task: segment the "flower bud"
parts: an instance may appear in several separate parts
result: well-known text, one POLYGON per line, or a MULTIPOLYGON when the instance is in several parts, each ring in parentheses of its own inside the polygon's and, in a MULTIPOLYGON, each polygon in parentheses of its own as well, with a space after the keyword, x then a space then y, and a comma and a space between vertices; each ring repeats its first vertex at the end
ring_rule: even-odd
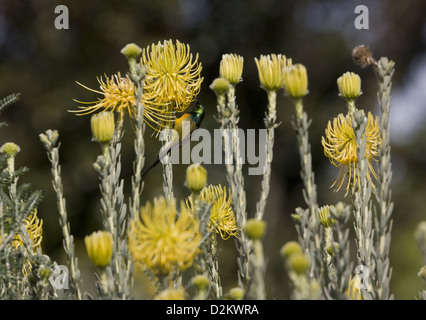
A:
POLYGON ((52 270, 49 268, 45 266, 41 266, 38 271, 39 275, 40 278, 45 281, 49 281, 48 280, 52 273, 52 270))
POLYGON ((257 66, 259 77, 260 82, 263 89, 267 91, 274 91, 278 90, 283 87, 284 83, 284 77, 283 72, 285 67, 291 65, 291 59, 287 59, 284 55, 279 54, 279 55, 272 54, 267 56, 261 55, 259 59, 255 58, 255 62, 257 66))
POLYGON ((244 289, 243 289, 239 287, 235 287, 231 289, 230 290, 226 297, 231 300, 242 300, 244 296, 244 289))
POLYGON ((264 236, 266 227, 266 222, 258 219, 252 218, 247 221, 244 227, 244 230, 248 237, 252 240, 259 240, 264 236))
POLYGON ((112 140, 114 133, 114 113, 109 111, 105 111, 98 114, 93 115, 91 118, 91 127, 93 138, 96 141, 100 143, 108 143, 112 140))
POLYGON ((290 268, 298 274, 302 274, 306 272, 310 267, 311 264, 309 259, 304 253, 300 252, 296 253, 293 253, 288 259, 288 264, 290 268))
POLYGON ((362 94, 361 89, 361 81, 360 76, 352 72, 347 72, 337 79, 337 83, 339 91, 340 96, 344 98, 349 100, 353 100, 357 98, 362 94))
POLYGON ((193 192, 200 192, 205 186, 207 182, 207 171, 204 167, 197 163, 196 164, 192 164, 187 168, 186 173, 186 186, 193 192))
POLYGON ((287 95, 294 99, 299 99, 305 96, 308 92, 308 81, 306 67, 301 64, 295 64, 284 69, 284 84, 285 90, 287 95))
POLYGON ((230 84, 228 80, 224 78, 219 77, 214 80, 210 86, 210 89, 214 91, 217 96, 220 96, 225 94, 228 90, 230 86, 230 84))
POLYGON ((129 60, 135 59, 142 53, 142 49, 137 45, 133 43, 128 43, 121 51, 121 53, 126 56, 129 60))
POLYGON ((236 54, 224 54, 220 63, 220 76, 228 80, 230 84, 235 86, 237 84, 241 81, 244 60, 243 57, 236 54))
POLYGON ((185 292, 183 288, 177 288, 179 289, 172 288, 168 288, 158 293, 154 298, 154 300, 185 300, 185 292))
POLYGON ((195 285, 198 290, 205 290, 209 287, 210 281, 208 277, 204 275, 196 275, 192 280, 193 284, 195 285))
POLYGON ((48 150, 50 150, 55 147, 58 141, 59 135, 57 130, 54 130, 48 129, 46 132, 39 135, 40 139, 40 140, 46 148, 48 150))
POLYGON ((324 206, 318 210, 318 215, 320 223, 325 227, 323 228, 327 228, 332 227, 330 226, 334 224, 334 219, 330 217, 330 206, 324 206))
POLYGON ((301 253, 302 251, 302 249, 299 243, 295 241, 289 241, 281 248, 280 253, 283 258, 289 258, 292 254, 297 253, 301 253))
POLYGON ((0 149, 0 152, 3 153, 7 154, 8 156, 13 158, 14 156, 15 158, 16 154, 20 152, 20 148, 17 144, 10 142, 8 142, 4 144, 3 145, 0 149))
POLYGON ((88 255, 93 264, 100 268, 105 268, 109 264, 112 257, 113 249, 113 241, 112 237, 110 233, 105 231, 93 232, 90 236, 86 236, 84 239, 85 244, 88 255))

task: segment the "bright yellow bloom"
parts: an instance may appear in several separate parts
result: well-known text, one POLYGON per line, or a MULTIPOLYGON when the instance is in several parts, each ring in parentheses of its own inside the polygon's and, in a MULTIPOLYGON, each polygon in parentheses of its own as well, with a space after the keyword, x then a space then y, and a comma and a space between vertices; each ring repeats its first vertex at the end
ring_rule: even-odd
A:
MULTIPOLYGON (((340 189, 344 181, 347 173, 348 184, 345 192, 348 193, 351 186, 354 187, 357 183, 360 184, 359 176, 355 173, 358 161, 356 140, 355 133, 352 126, 351 116, 340 114, 333 120, 333 124, 329 122, 325 131, 325 137, 322 137, 322 144, 324 148, 325 155, 329 158, 330 162, 337 167, 341 167, 338 177, 332 186, 337 184, 336 191, 340 189)), ((377 161, 378 151, 381 141, 377 117, 374 119, 371 113, 368 113, 368 121, 364 135, 366 135, 366 155, 369 165, 369 171, 367 171, 367 179, 371 180, 371 175, 377 179, 371 160, 377 161)))
MULTIPOLYGON (((30 214, 25 220, 26 230, 30 239, 32 248, 34 252, 41 247, 43 229, 42 228, 43 220, 37 218, 37 209, 33 209, 30 214)), ((19 233, 14 236, 13 240, 12 245, 14 249, 25 248, 21 235, 19 233)), ((22 272, 25 277, 31 269, 31 262, 27 261, 26 265, 24 266, 22 272)), ((2 241, 0 234, 0 245, 2 241)))
POLYGON ((243 66, 244 61, 243 57, 236 54, 224 54, 220 63, 220 76, 225 79, 229 81, 230 84, 234 86, 242 80, 242 76, 243 66))
POLYGON ((112 257, 113 251, 113 241, 112 236, 109 232, 105 231, 98 231, 93 233, 89 236, 84 237, 84 241, 88 255, 93 264, 102 269, 106 267, 110 262, 112 257))
POLYGON ((308 81, 306 67, 301 64, 296 64, 285 68, 284 73, 284 83, 286 94, 292 98, 299 99, 305 96, 308 92, 308 81))
POLYGON ((284 83, 284 69, 292 64, 291 59, 287 59, 285 55, 280 55, 273 54, 265 56, 261 54, 260 59, 255 58, 255 60, 257 67, 260 81, 263 88, 267 91, 273 91, 278 90, 283 87, 284 83))
MULTIPOLYGON (((103 95, 103 98, 96 101, 89 102, 75 101, 86 106, 78 106, 79 110, 70 110, 80 115, 85 115, 93 113, 105 111, 118 112, 121 118, 127 113, 133 118, 136 114, 136 102, 134 94, 134 85, 128 76, 122 78, 120 73, 118 73, 109 78, 97 78, 100 85, 100 91, 89 88, 79 83, 83 87, 90 91, 103 95)), ((174 117, 170 109, 166 106, 149 99, 143 95, 141 103, 144 103, 144 120, 150 127, 159 132, 159 131, 170 126, 174 120, 174 117)))
POLYGON ((145 266, 151 269, 154 273, 161 274, 167 274, 176 269, 183 270, 191 266, 195 257, 199 251, 201 236, 198 223, 190 213, 183 202, 181 204, 180 213, 178 213, 175 199, 166 200, 163 196, 154 199, 153 204, 150 202, 140 209, 140 215, 136 217, 130 222, 128 235, 129 239, 129 250, 135 261, 136 265, 143 268, 145 266))
MULTIPOLYGON (((32 244, 32 247, 34 251, 41 246, 42 236, 43 230, 42 228, 43 220, 37 218, 37 209, 33 209, 30 215, 25 219, 26 229, 32 244)), ((18 234, 14 237, 13 245, 16 249, 24 246, 21 236, 18 234)))
POLYGON ((198 62, 198 53, 194 59, 189 46, 177 41, 174 45, 171 39, 162 43, 154 44, 143 49, 141 64, 147 68, 144 89, 147 99, 167 107, 171 110, 175 110, 181 112, 187 108, 199 93, 203 79, 201 76, 202 64, 198 62))
MULTIPOLYGON (((232 195, 227 196, 226 188, 219 185, 216 186, 210 185, 204 188, 203 188, 200 194, 200 200, 212 205, 211 209, 209 226, 225 240, 226 240, 231 236, 237 236, 238 231, 234 214, 232 207, 232 195)), ((188 208, 194 208, 192 196, 187 199, 187 204, 188 208)))
POLYGON ((352 72, 347 72, 337 79, 337 83, 340 95, 344 98, 347 99, 351 100, 355 99, 361 95, 361 78, 356 74, 352 72))

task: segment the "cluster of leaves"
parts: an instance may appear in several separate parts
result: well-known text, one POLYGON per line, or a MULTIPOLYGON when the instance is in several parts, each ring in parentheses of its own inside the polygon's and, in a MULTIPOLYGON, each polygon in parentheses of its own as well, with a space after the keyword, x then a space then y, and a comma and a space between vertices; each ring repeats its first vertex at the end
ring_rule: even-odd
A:
MULTIPOLYGON (((42 254, 41 248, 34 249, 32 240, 27 231, 28 218, 35 213, 38 205, 42 199, 42 192, 38 190, 32 190, 31 185, 27 183, 18 186, 18 179, 28 172, 28 168, 24 167, 11 171, 8 167, 9 154, 1 153, 0 158, 0 299, 30 299, 43 297, 47 298, 53 295, 53 291, 49 283, 49 277, 54 269, 54 264, 48 256, 42 254)), ((0 101, 0 112, 20 99, 18 94, 12 94, 0 101)), ((5 126, 6 122, 1 122, 0 126, 5 126)))

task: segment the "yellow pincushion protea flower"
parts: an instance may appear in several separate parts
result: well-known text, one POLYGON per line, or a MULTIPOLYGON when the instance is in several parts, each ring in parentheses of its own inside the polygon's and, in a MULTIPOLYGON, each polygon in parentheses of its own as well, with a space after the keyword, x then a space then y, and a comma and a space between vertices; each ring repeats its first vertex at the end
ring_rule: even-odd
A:
POLYGON ((272 54, 270 55, 261 55, 259 59, 255 58, 255 62, 257 66, 260 81, 262 87, 267 91, 274 91, 278 90, 284 86, 284 69, 292 64, 292 59, 287 59, 285 55, 277 54, 272 54))
MULTIPOLYGON (((344 182, 347 175, 348 184, 346 190, 346 194, 349 192, 350 188, 360 184, 359 176, 355 173, 358 161, 356 140, 355 133, 352 126, 351 116, 340 114, 333 120, 333 124, 329 122, 325 131, 325 137, 322 137, 322 143, 325 154, 333 165, 341 168, 338 177, 332 186, 336 186, 336 192, 340 189, 344 182)), ((366 135, 366 156, 368 160, 369 168, 367 172, 367 179, 371 180, 371 176, 377 179, 376 174, 372 165, 372 160, 377 161, 378 151, 381 141, 377 117, 374 119, 371 113, 368 113, 368 121, 364 135, 366 135)), ((374 188, 373 183, 371 188, 374 188)))
MULTIPOLYGON (((232 196, 227 194, 226 188, 219 185, 216 186, 210 185, 201 190, 200 199, 206 203, 212 205, 211 209, 209 226, 225 240, 226 240, 231 236, 237 236, 238 234, 235 217, 232 207, 232 196)), ((194 208, 194 202, 191 195, 187 200, 187 204, 188 208, 194 208)))
MULTIPOLYGON (((43 231, 42 227, 43 221, 42 219, 38 219, 37 214, 37 209, 33 209, 30 215, 25 219, 26 229, 32 244, 32 247, 34 251, 41 246, 42 236, 43 231)), ((18 234, 14 237, 13 246, 16 248, 24 246, 21 236, 18 234)))
MULTIPOLYGON (((119 72, 109 78, 105 76, 105 80, 101 78, 97 79, 100 85, 100 91, 92 89, 82 84, 77 83, 87 90, 103 95, 103 98, 96 101, 86 102, 75 100, 77 102, 83 104, 83 106, 79 106, 77 110, 70 110, 70 112, 74 112, 79 115, 85 115, 105 111, 118 112, 121 120, 127 112, 133 118, 136 114, 136 102, 134 94, 135 86, 128 76, 122 77, 119 72)), ((174 117, 170 109, 166 106, 148 98, 144 95, 141 102, 144 104, 144 121, 153 129, 158 132, 165 128, 170 127, 174 120, 174 117)))
POLYGON ((154 44, 144 49, 142 53, 141 64, 146 67, 146 77, 145 81, 144 92, 148 100, 154 101, 158 104, 166 106, 171 110, 182 112, 187 108, 199 93, 203 79, 201 76, 202 64, 198 62, 198 53, 194 58, 190 50, 190 46, 177 41, 175 44, 170 40, 162 43, 154 44))
POLYGON ((129 250, 137 266, 150 268, 155 274, 168 274, 175 269, 182 270, 186 269, 192 265, 195 257, 198 254, 201 237, 198 223, 190 213, 182 201, 179 214, 175 199, 166 200, 163 196, 154 199, 153 203, 149 202, 140 209, 140 215, 130 221, 128 236, 129 238, 129 250))
MULTIPOLYGON (((31 242, 32 249, 34 252, 41 247, 43 228, 42 230, 43 219, 38 219, 37 214, 37 210, 36 208, 31 211, 31 213, 25 220, 26 230, 28 234, 29 238, 31 242)), ((18 232, 13 239, 12 246, 16 251, 20 248, 25 248, 21 235, 18 232)), ((25 277, 31 269, 31 262, 28 260, 26 264, 23 268, 22 272, 25 277)), ((0 245, 2 241, 0 234, 0 245)))

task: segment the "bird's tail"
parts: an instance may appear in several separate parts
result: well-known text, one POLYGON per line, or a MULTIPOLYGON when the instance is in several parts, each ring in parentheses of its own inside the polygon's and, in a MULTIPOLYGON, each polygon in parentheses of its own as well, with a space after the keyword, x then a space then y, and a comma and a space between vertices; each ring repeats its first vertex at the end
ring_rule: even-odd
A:
POLYGON ((153 164, 142 172, 141 175, 141 177, 145 176, 146 174, 160 162, 160 156, 157 156, 157 157, 153 164))

